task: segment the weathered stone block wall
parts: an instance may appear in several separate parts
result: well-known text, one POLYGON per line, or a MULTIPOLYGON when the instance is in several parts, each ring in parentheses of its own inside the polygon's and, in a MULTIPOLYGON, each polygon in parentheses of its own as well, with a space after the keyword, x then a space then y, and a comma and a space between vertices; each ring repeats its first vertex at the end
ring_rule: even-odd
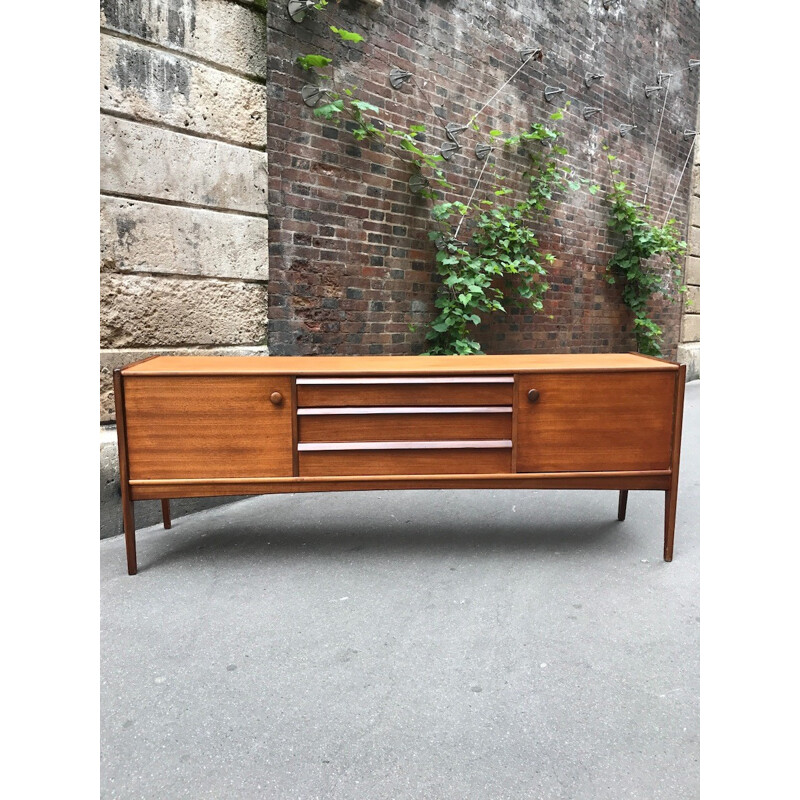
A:
MULTIPOLYGON (((687 365, 687 379, 700 378, 700 137, 698 133, 692 155, 693 165, 691 183, 691 196, 689 218, 689 229, 687 239, 687 253, 685 265, 685 282, 687 290, 684 301, 681 328, 681 343, 678 349, 678 360, 687 365)), ((697 127, 698 132, 700 122, 698 111, 697 127)))
POLYGON ((195 351, 222 353, 266 353, 268 266, 266 88, 266 4, 217 0, 101 0, 101 67, 100 71, 101 157, 101 422, 114 419, 110 376, 115 367, 155 354, 195 351))
MULTIPOLYGON (((565 161, 576 173, 608 185, 609 174, 603 146, 607 142, 624 179, 634 186, 641 201, 649 178, 648 202, 661 222, 677 187, 671 215, 687 225, 690 169, 678 184, 690 144, 683 140, 683 129, 694 127, 700 72, 686 70, 690 58, 699 58, 699 3, 674 0, 623 0, 605 9, 602 0, 565 0, 542 3, 531 0, 387 0, 377 9, 357 0, 344 0, 296 25, 288 19, 283 1, 269 5, 268 125, 270 236, 270 353, 418 353, 424 349, 423 329, 409 330, 409 325, 431 320, 436 290, 428 202, 408 194, 408 169, 391 153, 355 141, 348 132, 316 118, 301 101, 300 90, 310 77, 294 63, 298 54, 321 53, 336 60, 338 87, 357 86, 361 97, 385 109, 391 124, 426 123, 428 150, 439 149, 445 121, 464 123, 519 66, 518 48, 537 45, 545 50, 542 63, 529 63, 479 118, 484 139, 492 127, 509 133, 541 120, 570 100, 560 127, 570 154, 565 161), (390 89, 388 75, 391 66, 409 70, 426 90, 430 106, 418 88, 390 89), (361 33, 365 42, 345 47, 329 32, 330 24, 361 33), (658 71, 671 72, 665 107, 663 91, 646 99, 644 85, 655 84, 658 71), (553 106, 544 101, 545 86, 565 88, 553 106), (603 114, 586 122, 582 113, 585 106, 601 106, 603 114), (587 90, 583 78, 589 70, 606 76, 587 90), (619 136, 621 122, 638 126, 625 139, 619 136)), ((613 246, 607 236, 607 210, 602 197, 572 192, 541 228, 540 244, 556 256, 542 314, 515 314, 494 322, 479 337, 488 352, 622 351, 635 349, 631 319, 620 298, 620 285, 609 286, 602 276, 613 246)), ((481 165, 472 155, 478 136, 468 131, 462 135, 463 150, 447 165, 447 177, 459 190, 446 198, 467 200, 481 165)), ((655 319, 665 331, 665 354, 674 357, 680 329, 681 303, 654 302, 655 319)))
MULTIPOLYGON (((165 353, 266 354, 268 256, 266 119, 266 4, 230 0, 100 0, 101 257, 101 422, 110 423, 114 417, 111 377, 114 368, 148 356, 165 353)), ((112 427, 101 430, 100 465, 101 537, 121 533, 116 435, 112 427)), ((159 517, 158 503, 137 503, 137 525, 153 524, 159 517)), ((173 504, 173 516, 227 500, 179 500, 173 504)))

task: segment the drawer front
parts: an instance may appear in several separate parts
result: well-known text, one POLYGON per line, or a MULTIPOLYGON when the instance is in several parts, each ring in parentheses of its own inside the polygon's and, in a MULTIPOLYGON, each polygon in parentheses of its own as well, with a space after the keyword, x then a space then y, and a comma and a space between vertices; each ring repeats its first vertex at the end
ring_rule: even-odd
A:
POLYGON ((643 372, 578 374, 574 373, 520 375, 517 380, 516 409, 517 417, 516 472, 633 471, 661 470, 670 468, 677 371, 643 372), (532 403, 527 395, 533 389, 539 397, 532 403))
POLYGON ((293 417, 291 378, 282 377, 238 376, 131 376, 124 378, 124 391, 129 473, 132 480, 274 477, 287 477, 293 475, 293 417), (278 404, 272 403, 269 396, 278 392, 282 397, 278 404))
POLYGON ((299 408, 371 406, 460 406, 511 405, 513 398, 513 376, 489 376, 485 377, 420 378, 414 377, 366 378, 297 378, 297 400, 299 408))
MULTIPOLYGON (((378 442, 392 440, 401 441, 482 440, 511 439, 512 421, 512 406, 489 406, 476 411, 460 411, 447 407, 422 407, 401 409, 396 407, 348 408, 348 412, 364 411, 370 413, 325 413, 325 409, 314 409, 312 414, 304 414, 302 409, 298 415, 299 433, 299 442, 378 442)), ((341 409, 329 409, 336 412, 341 409)))
POLYGON ((335 450, 301 451, 299 455, 299 476, 304 477, 394 475, 508 474, 511 470, 511 441, 497 447, 485 448, 442 448, 388 449, 398 443, 383 443, 383 449, 335 450))

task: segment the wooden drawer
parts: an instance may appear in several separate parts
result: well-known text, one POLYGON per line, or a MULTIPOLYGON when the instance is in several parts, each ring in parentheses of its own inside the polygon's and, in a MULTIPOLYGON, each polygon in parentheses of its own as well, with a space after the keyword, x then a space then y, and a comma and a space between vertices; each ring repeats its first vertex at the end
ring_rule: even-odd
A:
MULTIPOLYGON (((507 474, 511 472, 511 441, 501 443, 485 443, 500 446, 482 447, 458 447, 448 448, 443 441, 440 447, 417 447, 406 450, 407 444, 399 442, 383 442, 378 445, 381 449, 335 449, 304 450, 304 445, 299 445, 299 477, 361 476, 378 475, 472 474, 507 474)), ((305 445, 305 447, 326 447, 323 445, 305 445)))
POLYGON ((299 442, 373 442, 390 441, 490 440, 511 439, 512 421, 512 406, 486 406, 473 409, 469 407, 463 411, 450 407, 372 407, 337 409, 301 409, 298 414, 299 442))
POLYGON ((448 406, 511 405, 513 400, 513 376, 407 377, 363 378, 297 378, 297 400, 299 408, 320 407, 378 406, 448 406))

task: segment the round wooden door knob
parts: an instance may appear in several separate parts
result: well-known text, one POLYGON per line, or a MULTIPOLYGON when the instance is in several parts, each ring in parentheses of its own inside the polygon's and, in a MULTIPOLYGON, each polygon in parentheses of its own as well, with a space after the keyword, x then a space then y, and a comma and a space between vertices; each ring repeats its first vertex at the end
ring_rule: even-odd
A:
POLYGON ((533 403, 538 402, 540 395, 539 390, 533 389, 529 390, 527 395, 530 402, 533 403))
POLYGON ((280 405, 283 401, 283 397, 281 393, 276 391, 276 392, 271 393, 270 397, 270 401, 275 405, 280 405))

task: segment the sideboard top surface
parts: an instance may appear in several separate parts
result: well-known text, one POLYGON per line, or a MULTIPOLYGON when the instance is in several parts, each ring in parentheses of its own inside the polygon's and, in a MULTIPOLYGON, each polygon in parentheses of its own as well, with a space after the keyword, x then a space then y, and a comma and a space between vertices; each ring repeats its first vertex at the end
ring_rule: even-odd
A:
POLYGON ((388 375, 400 373, 406 375, 481 375, 535 372, 658 371, 673 371, 679 368, 678 364, 632 353, 623 354, 606 353, 602 354, 525 354, 466 356, 157 356, 123 368, 124 375, 167 375, 188 374, 195 375, 240 374, 313 376, 334 375, 388 375))

